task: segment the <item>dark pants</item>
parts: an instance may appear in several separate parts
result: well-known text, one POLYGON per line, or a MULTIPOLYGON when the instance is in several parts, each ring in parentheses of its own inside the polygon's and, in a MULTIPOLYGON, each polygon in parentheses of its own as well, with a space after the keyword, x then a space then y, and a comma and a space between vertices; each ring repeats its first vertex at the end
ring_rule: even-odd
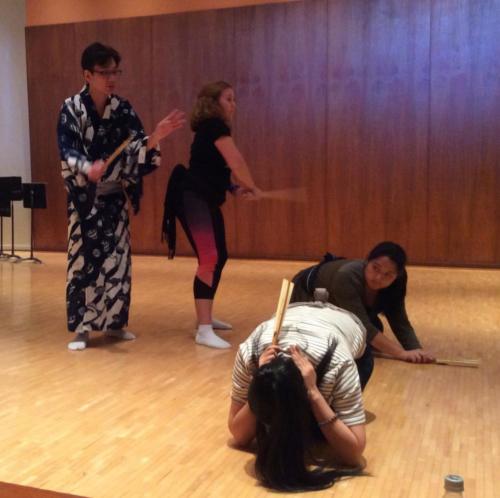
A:
MULTIPOLYGON (((362 390, 364 390, 365 387, 372 374, 374 367, 374 360, 372 347, 367 342, 365 351, 362 357, 356 360, 356 364, 358 369, 362 390)), ((375 313, 369 314, 371 323, 380 331, 383 332, 383 325, 381 321, 375 313)))
POLYGON ((364 354, 359 358, 355 360, 357 367, 360 379, 361 387, 363 391, 365 387, 372 374, 374 367, 374 360, 371 347, 367 342, 364 354))

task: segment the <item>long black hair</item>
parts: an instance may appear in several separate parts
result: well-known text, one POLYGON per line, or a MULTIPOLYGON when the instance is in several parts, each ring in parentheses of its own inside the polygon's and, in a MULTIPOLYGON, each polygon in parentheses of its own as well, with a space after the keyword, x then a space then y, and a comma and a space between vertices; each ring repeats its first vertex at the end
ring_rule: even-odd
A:
POLYGON ((385 256, 389 258, 396 266, 398 274, 393 283, 389 286, 379 291, 379 297, 382 308, 386 310, 394 307, 398 307, 405 298, 408 278, 406 268, 407 256, 405 251, 399 244, 389 241, 383 241, 376 245, 369 253, 366 259, 368 262, 377 258, 385 256))
MULTIPOLYGON (((322 489, 331 486, 339 476, 346 474, 333 470, 326 470, 320 467, 309 469, 305 459, 310 456, 310 450, 317 437, 322 435, 318 427, 311 409, 302 375, 289 355, 279 354, 275 359, 257 369, 249 388, 248 400, 250 408, 257 421, 256 431, 257 455, 255 466, 257 475, 265 486, 282 491, 300 491, 322 489)), ((331 345, 316 369, 318 386, 328 369, 336 345, 331 345)))

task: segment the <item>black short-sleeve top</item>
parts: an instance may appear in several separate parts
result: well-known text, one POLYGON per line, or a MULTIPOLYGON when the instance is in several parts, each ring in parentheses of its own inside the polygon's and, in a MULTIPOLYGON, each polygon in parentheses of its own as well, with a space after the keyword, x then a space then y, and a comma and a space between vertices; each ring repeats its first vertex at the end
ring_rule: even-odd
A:
POLYGON ((191 148, 190 165, 186 180, 186 187, 198 193, 211 204, 219 206, 224 203, 226 192, 230 186, 230 179, 231 171, 223 157, 215 145, 215 142, 222 137, 231 135, 231 131, 227 124, 220 118, 211 118, 201 122, 196 130, 191 148))

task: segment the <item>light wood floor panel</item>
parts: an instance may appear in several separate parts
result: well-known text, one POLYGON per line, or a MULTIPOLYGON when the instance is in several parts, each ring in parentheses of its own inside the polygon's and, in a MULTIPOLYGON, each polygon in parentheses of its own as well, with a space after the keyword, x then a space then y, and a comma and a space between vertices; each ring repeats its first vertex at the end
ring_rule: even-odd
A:
MULTIPOLYGON (((65 284, 65 254, 42 253, 43 266, 0 262, 0 480, 96 498, 265 496, 272 493, 260 487, 253 476, 253 454, 231 448, 226 426, 232 365, 237 346, 258 323, 274 312, 282 277, 291 277, 305 262, 230 260, 224 274, 216 304, 216 316, 233 323, 234 331, 221 334, 233 344, 231 351, 217 351, 195 345, 191 289, 195 260, 188 258, 133 257, 133 298, 130 328, 139 336, 135 342, 120 342, 94 335, 88 350, 70 353, 66 348, 64 296, 65 284)), ((408 297, 409 314, 423 342, 441 356, 480 358, 480 369, 439 366, 416 366, 377 358, 375 372, 365 392, 365 404, 373 419, 367 427, 367 476, 338 482, 332 489, 310 494, 318 496, 388 498, 421 498, 442 496, 442 477, 449 472, 464 475, 467 497, 494 498, 493 478, 500 464, 500 402, 498 398, 500 379, 500 271, 411 267, 408 297)))

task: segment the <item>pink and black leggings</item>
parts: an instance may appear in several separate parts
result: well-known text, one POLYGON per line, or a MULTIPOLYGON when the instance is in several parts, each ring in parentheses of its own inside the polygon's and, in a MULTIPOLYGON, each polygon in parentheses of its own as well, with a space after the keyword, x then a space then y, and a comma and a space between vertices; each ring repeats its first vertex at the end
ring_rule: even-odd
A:
POLYGON ((220 208, 211 206, 195 192, 186 189, 182 195, 181 205, 178 210, 177 216, 198 258, 198 266, 194 280, 193 289, 195 299, 213 299, 221 277, 222 270, 228 258, 225 236, 224 220, 220 208))

